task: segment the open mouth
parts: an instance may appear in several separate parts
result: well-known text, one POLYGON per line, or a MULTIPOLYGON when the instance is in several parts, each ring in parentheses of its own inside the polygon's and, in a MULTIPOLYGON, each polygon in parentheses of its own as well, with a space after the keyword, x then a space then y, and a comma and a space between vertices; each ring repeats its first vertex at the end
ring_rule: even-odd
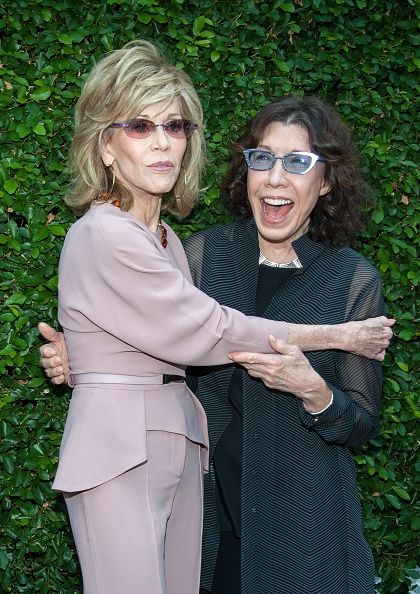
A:
POLYGON ((291 200, 279 198, 264 198, 261 202, 261 207, 264 219, 270 223, 275 223, 282 222, 288 215, 293 208, 294 204, 291 200))

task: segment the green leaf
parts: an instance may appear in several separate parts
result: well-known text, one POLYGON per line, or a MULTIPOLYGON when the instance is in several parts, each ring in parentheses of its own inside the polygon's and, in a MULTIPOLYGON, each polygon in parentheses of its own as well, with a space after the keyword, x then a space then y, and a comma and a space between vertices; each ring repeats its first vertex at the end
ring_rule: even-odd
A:
POLYGON ((45 381, 44 378, 32 378, 28 383, 28 387, 35 388, 37 388, 44 384, 45 381))
POLYGON ((407 491, 397 486, 393 486, 392 488, 394 492, 398 495, 398 497, 404 500, 409 501, 411 500, 411 498, 407 491))
POLYGON ((142 23, 147 25, 148 24, 151 22, 152 18, 150 14, 146 13, 141 13, 141 14, 137 16, 137 20, 142 23))
POLYGON ((40 136, 44 136, 46 135, 46 131, 45 126, 41 123, 40 122, 36 124, 33 129, 34 133, 40 136))
POLYGON ((31 94, 31 96, 34 100, 38 102, 40 101, 44 101, 50 97, 51 95, 51 90, 42 90, 44 91, 39 91, 35 93, 31 94))
POLYGON ((27 136, 30 132, 31 130, 24 124, 20 124, 16 126, 15 130, 19 137, 19 138, 23 138, 27 136))
POLYGON ((379 224, 383 221, 384 217, 384 210, 380 208, 379 208, 374 212, 373 217, 373 221, 374 219, 375 223, 379 224))
POLYGON ((51 224, 48 228, 49 230, 54 236, 63 237, 66 235, 66 230, 63 226, 56 224, 51 224))
POLYGON ((66 34, 59 34, 57 37, 60 42, 65 45, 72 45, 73 41, 73 38, 70 36, 66 34))
POLYGON ((15 193, 18 187, 18 184, 16 180, 12 179, 8 179, 3 185, 3 187, 6 191, 7 192, 12 195, 15 193))
POLYGON ((14 473, 15 467, 12 457, 8 456, 3 456, 3 462, 4 468, 7 473, 12 475, 14 473))
POLYGON ((18 304, 20 305, 24 304, 26 300, 26 296, 21 293, 16 293, 13 295, 5 301, 5 304, 8 305, 18 304))
POLYGON ((412 339, 414 335, 414 331, 407 329, 405 329, 398 333, 398 338, 405 341, 408 341, 412 339))
POLYGON ((51 21, 52 15, 51 10, 47 8, 43 8, 41 11, 42 18, 46 21, 49 22, 51 21))
POLYGON ((206 22, 206 18, 203 16, 199 16, 199 17, 195 19, 193 26, 193 33, 194 35, 198 35, 202 30, 206 22))
POLYGON ((0 548, 0 568, 3 572, 4 571, 6 570, 9 563, 9 559, 5 552, 0 548))
POLYGON ((280 9, 284 11, 285 12, 291 13, 295 12, 295 8, 294 4, 286 2, 287 3, 283 3, 283 1, 280 5, 280 9))
POLYGON ((276 66, 280 72, 286 73, 290 72, 290 69, 287 63, 283 61, 276 59, 274 59, 274 62, 276 66))
POLYGON ((420 530, 420 515, 415 514, 411 519, 411 525, 412 529, 416 531, 420 530))
POLYGON ((33 234, 33 241, 36 242, 42 241, 50 235, 49 227, 45 226, 41 226, 41 227, 36 228, 33 234))
POLYGON ((401 509, 401 504, 398 498, 394 495, 387 493, 384 496, 387 501, 396 509, 398 510, 401 509))

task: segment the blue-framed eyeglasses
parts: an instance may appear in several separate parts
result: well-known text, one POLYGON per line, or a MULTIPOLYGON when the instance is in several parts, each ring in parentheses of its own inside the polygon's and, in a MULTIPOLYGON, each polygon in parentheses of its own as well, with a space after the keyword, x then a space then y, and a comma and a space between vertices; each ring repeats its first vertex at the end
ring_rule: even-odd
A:
POLYGON ((258 171, 266 171, 273 168, 277 160, 281 160, 283 168, 286 172, 301 175, 310 172, 317 162, 328 162, 324 158, 310 152, 292 152, 283 156, 279 156, 275 155, 270 151, 262 149, 253 148, 243 150, 247 165, 250 169, 258 171))

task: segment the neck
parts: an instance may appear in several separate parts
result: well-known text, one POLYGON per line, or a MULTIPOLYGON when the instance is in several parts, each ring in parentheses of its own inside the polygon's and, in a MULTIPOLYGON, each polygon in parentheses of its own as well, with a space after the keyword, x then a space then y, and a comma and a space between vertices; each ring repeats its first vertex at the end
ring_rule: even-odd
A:
POLYGON ((154 233, 157 229, 160 218, 160 214, 162 198, 157 196, 151 196, 149 197, 135 198, 132 206, 129 210, 130 214, 131 214, 143 223, 154 233))
POLYGON ((271 262, 279 263, 283 264, 288 263, 296 259, 297 255, 291 243, 292 242, 281 242, 277 243, 273 242, 269 242, 265 240, 259 236, 259 246, 261 254, 268 260, 271 262))

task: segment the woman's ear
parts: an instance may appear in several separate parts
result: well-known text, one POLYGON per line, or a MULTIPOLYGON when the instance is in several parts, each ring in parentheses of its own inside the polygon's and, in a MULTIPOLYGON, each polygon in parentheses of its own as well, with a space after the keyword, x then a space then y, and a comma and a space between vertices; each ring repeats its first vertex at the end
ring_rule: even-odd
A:
POLYGON ((325 177, 324 177, 319 193, 320 196, 323 196, 327 194, 331 189, 331 185, 326 181, 325 177))
POLYGON ((111 142, 112 136, 108 137, 102 137, 101 142, 101 147, 100 151, 101 157, 103 162, 106 167, 110 167, 115 161, 115 157, 113 153, 112 148, 111 142))

